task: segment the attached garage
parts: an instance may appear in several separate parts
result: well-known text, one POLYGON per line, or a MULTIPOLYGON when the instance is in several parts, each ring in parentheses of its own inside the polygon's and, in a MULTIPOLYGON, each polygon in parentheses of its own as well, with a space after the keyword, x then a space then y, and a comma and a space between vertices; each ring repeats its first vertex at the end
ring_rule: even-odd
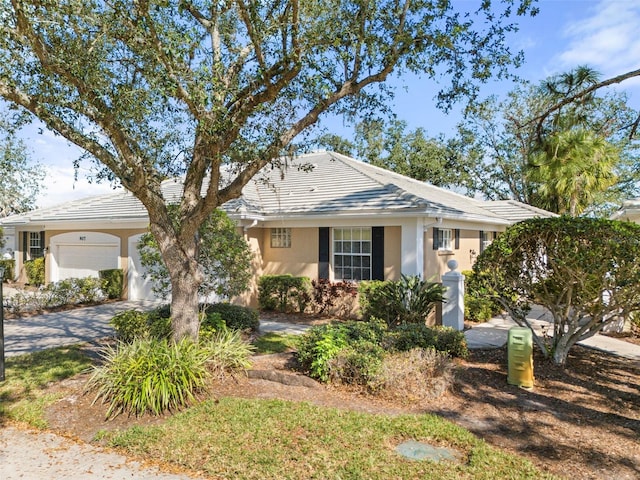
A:
POLYGON ((74 232, 53 236, 50 240, 50 251, 52 255, 51 270, 51 281, 57 281, 69 278, 97 277, 100 270, 120 268, 120 239, 113 235, 95 232, 74 232))

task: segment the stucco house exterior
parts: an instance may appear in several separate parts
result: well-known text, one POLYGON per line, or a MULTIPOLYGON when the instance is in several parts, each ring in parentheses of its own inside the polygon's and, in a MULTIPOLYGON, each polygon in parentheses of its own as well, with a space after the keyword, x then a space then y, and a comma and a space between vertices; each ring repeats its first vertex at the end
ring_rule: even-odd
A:
POLYGON ((611 219, 625 221, 631 221, 636 223, 640 223, 640 198, 636 198, 623 201, 621 208, 617 211, 612 214, 611 219))
MULTIPOLYGON (((226 204, 222 207, 235 222, 254 252, 254 283, 250 292, 238 302, 256 305, 258 277, 265 274, 284 274, 341 280, 398 279, 401 274, 421 275, 425 279, 438 278, 448 270, 446 263, 455 258, 461 270, 470 268, 478 254, 506 227, 523 219, 554 214, 514 201, 485 201, 464 196, 331 152, 316 152, 291 159, 286 170, 266 168, 245 186, 241 197, 226 204)), ((94 275, 101 269, 120 268, 125 271, 125 295, 130 299, 152 298, 149 282, 144 278, 136 247, 138 240, 148 227, 148 216, 141 203, 128 192, 119 191, 112 194, 87 198, 2 219, 0 225, 15 228, 17 275, 24 275, 23 261, 45 255, 47 281, 94 275)), ((180 180, 166 180, 162 186, 165 197, 169 202, 180 195, 180 180)))

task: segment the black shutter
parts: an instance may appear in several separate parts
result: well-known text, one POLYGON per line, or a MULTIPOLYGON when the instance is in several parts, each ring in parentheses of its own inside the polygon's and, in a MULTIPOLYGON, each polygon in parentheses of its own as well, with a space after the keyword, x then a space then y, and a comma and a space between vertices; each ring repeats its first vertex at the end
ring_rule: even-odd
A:
POLYGON ((460 248, 460 229, 456 229, 454 230, 455 240, 455 248, 456 250, 460 248))
POLYGON ((438 250, 439 246, 439 229, 435 227, 433 227, 433 244, 432 249, 434 250, 438 250))
POLYGON ((40 251, 39 255, 42 256, 44 256, 45 243, 45 231, 40 231, 40 251))
POLYGON ((484 231, 480 230, 479 233, 479 244, 480 244, 479 248, 479 252, 482 253, 484 249, 483 240, 484 235, 484 231))
POLYGON ((22 244, 23 262, 28 260, 28 239, 29 233, 25 231, 26 232, 22 232, 22 244))
POLYGON ((372 280, 385 280, 384 275, 384 227, 372 227, 372 269, 371 276, 372 280))
POLYGON ((318 279, 329 279, 329 253, 330 249, 329 240, 329 227, 319 227, 319 245, 318 268, 318 279))

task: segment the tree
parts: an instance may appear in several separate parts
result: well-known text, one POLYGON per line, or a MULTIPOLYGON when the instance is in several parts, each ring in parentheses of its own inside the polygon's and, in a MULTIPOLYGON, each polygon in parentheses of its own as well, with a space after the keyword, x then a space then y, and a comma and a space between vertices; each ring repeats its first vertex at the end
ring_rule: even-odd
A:
POLYGON ((512 17, 537 13, 530 0, 504 0, 499 5, 484 2, 472 13, 456 11, 449 2, 375 1, 330 1, 266 0, 262 2, 189 0, 114 2, 67 0, 52 2, 9 0, 0 3, 0 96, 37 116, 45 125, 85 150, 104 167, 103 176, 117 179, 148 209, 151 231, 157 241, 172 284, 172 320, 174 339, 198 336, 197 291, 203 278, 198 266, 198 228, 218 206, 241 195, 243 186, 268 163, 284 163, 296 137, 316 123, 322 114, 355 115, 387 108, 390 90, 385 82, 391 74, 419 73, 429 80, 445 75, 452 83, 438 94, 439 105, 445 109, 455 100, 477 97, 478 84, 494 76, 508 77, 508 66, 521 63, 521 56, 511 54, 504 36, 517 29, 512 17), (177 222, 173 222, 159 186, 166 176, 184 176, 177 222))
POLYGON ((524 84, 510 92, 506 100, 498 102, 494 97, 472 110, 466 122, 459 127, 460 134, 475 139, 471 148, 484 151, 486 160, 478 175, 483 192, 488 198, 497 199, 511 198, 559 213, 577 214, 600 207, 598 203, 617 199, 614 194, 628 196, 634 193, 637 176, 637 143, 627 135, 638 113, 629 108, 624 94, 614 93, 598 96, 594 93, 581 97, 580 102, 565 104, 546 116, 542 124, 534 122, 549 107, 598 81, 598 74, 589 68, 581 67, 569 72, 549 78, 537 85, 524 84))
MULTIPOLYGON (((199 230, 199 241, 200 245, 198 262, 204 278, 199 286, 199 295, 203 298, 208 298, 213 294, 228 300, 244 292, 248 287, 251 276, 251 267, 252 255, 248 244, 238 232, 235 224, 223 211, 216 209, 201 226, 199 230)), ((156 240, 151 233, 143 235, 138 245, 141 261, 152 281, 154 293, 166 299, 171 292, 171 284, 169 280, 169 276, 156 240)))
POLYGON ((24 142, 16 137, 13 130, 0 121, 0 173, 0 218, 13 214, 29 211, 35 207, 35 202, 40 191, 44 177, 44 172, 41 165, 33 163, 30 158, 28 150, 24 142))
POLYGON ((620 317, 625 318, 640 310, 640 264, 637 260, 640 255, 640 224, 584 217, 563 217, 527 220, 511 226, 480 254, 473 268, 474 278, 510 315, 518 325, 532 329, 534 340, 545 356, 551 356, 556 364, 564 366, 571 346, 594 335, 620 317), (533 330, 526 316, 533 304, 543 306, 551 313, 553 320, 552 336, 549 344, 533 330))

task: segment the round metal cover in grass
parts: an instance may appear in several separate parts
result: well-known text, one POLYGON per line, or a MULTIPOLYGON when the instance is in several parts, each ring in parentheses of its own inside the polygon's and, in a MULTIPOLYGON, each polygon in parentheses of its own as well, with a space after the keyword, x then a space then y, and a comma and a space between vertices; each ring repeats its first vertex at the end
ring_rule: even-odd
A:
POLYGON ((405 457, 414 460, 429 460, 435 462, 439 462, 444 460, 455 461, 459 461, 459 454, 453 450, 439 447, 435 447, 418 441, 410 440, 401 444, 396 447, 396 452, 405 457))

